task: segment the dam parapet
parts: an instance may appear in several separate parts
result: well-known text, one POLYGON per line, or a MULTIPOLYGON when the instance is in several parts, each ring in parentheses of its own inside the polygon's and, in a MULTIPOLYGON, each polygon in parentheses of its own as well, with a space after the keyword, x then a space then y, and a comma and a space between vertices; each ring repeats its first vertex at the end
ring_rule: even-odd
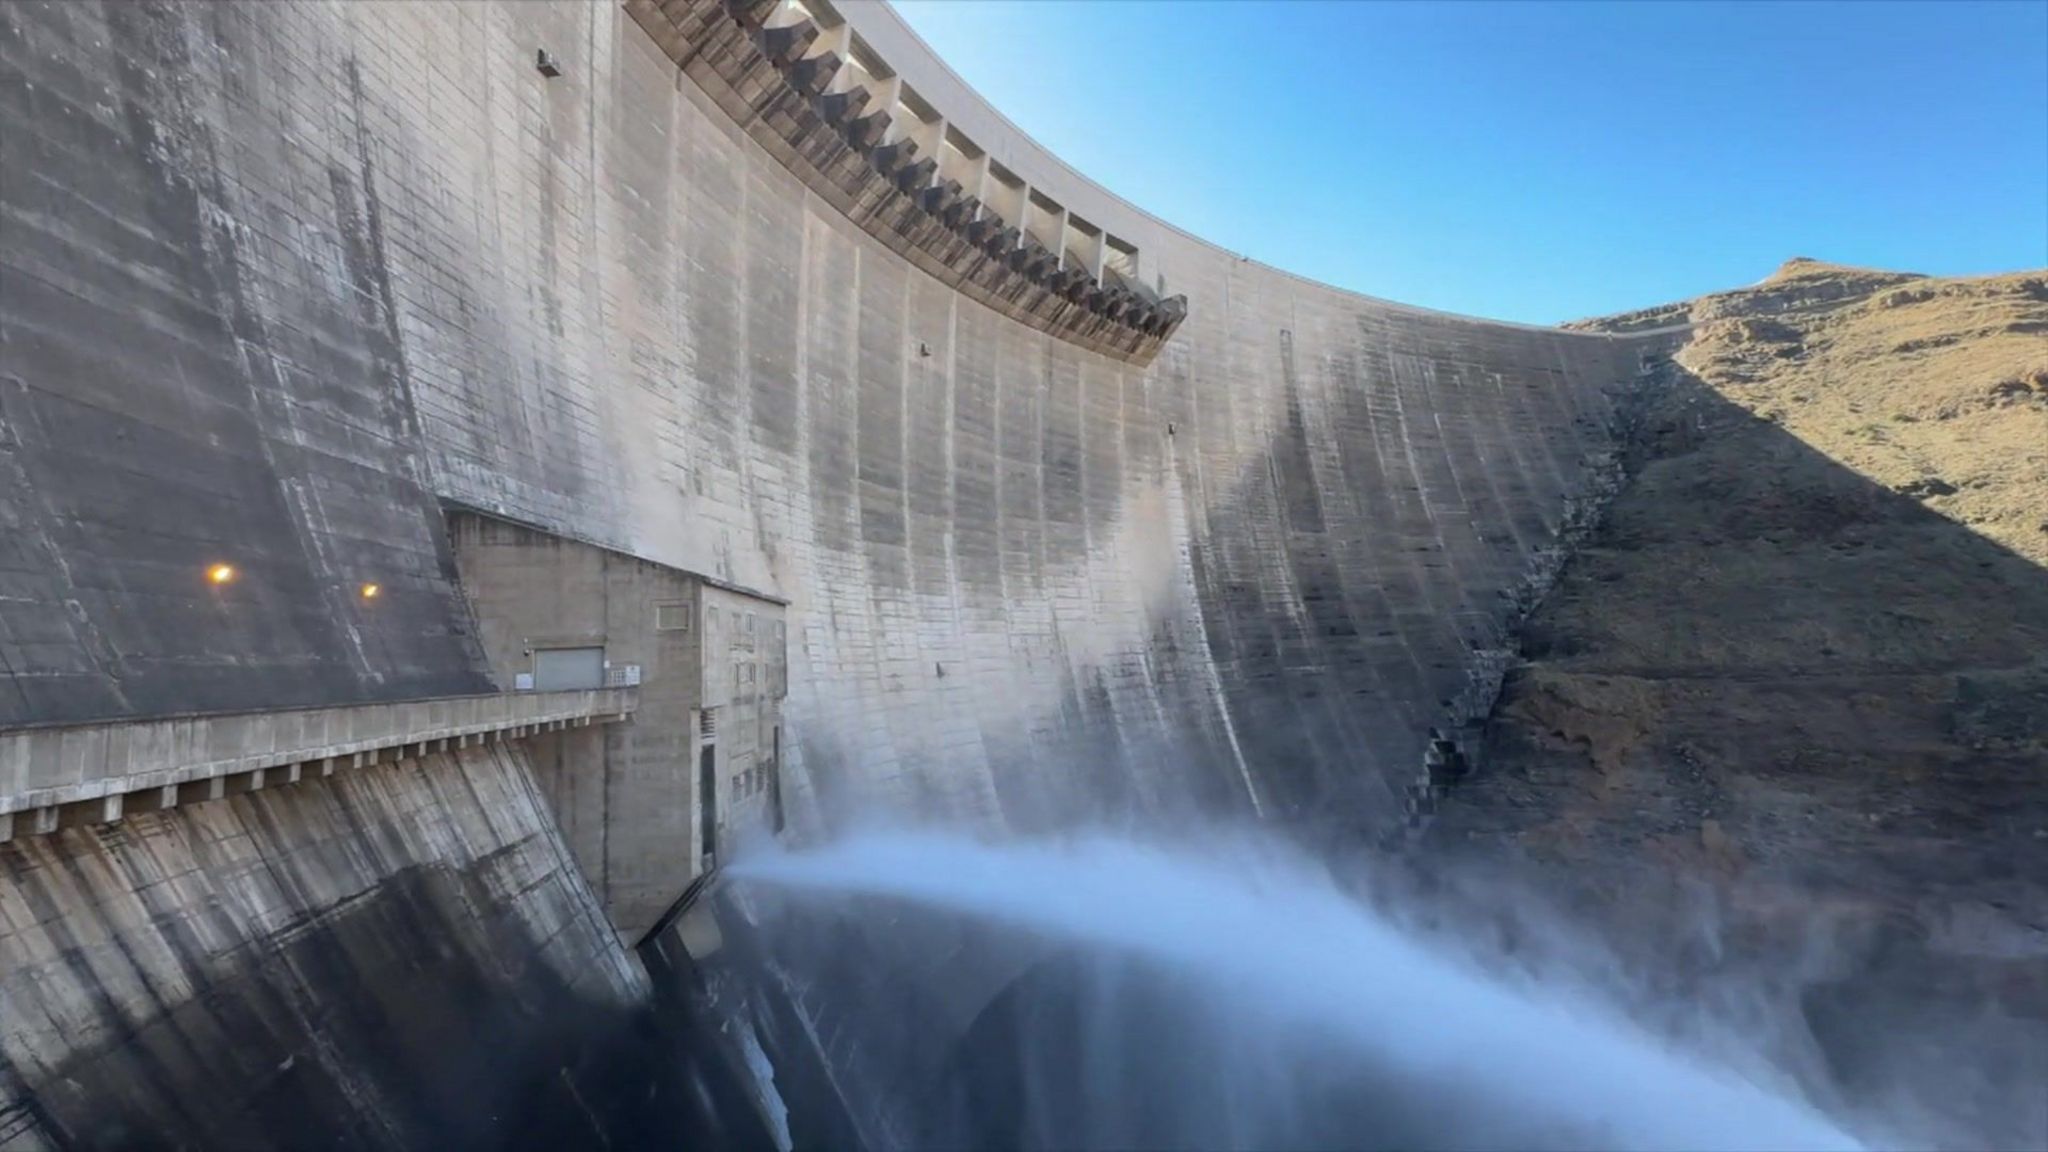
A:
POLYGON ((760 144, 842 213, 918 267, 982 304, 1093 351, 1140 364, 1148 363, 1188 313, 1185 296, 1164 297, 1143 282, 1139 250, 1066 208, 1051 190, 1030 185, 918 94, 833 7, 785 0, 632 0, 626 8, 674 62, 760 144))

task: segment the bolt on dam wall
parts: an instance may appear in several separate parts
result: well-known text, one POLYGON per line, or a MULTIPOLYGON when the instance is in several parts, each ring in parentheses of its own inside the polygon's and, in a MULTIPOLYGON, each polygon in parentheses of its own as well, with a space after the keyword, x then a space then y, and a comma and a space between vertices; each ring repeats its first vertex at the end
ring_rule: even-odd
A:
MULTIPOLYGON (((0 5, 0 727, 362 704, 512 691, 487 654, 449 535, 449 508, 468 509, 786 604, 787 691, 776 736, 777 809, 801 835, 871 812, 1023 830, 1199 811, 1381 831, 1399 825, 1431 760, 1488 706, 1516 619, 1609 479, 1613 419, 1639 361, 1629 340, 1457 318, 1357 296, 1285 275, 1187 237, 1085 183, 982 105, 884 9, 848 9, 854 30, 1009 171, 1134 249, 1132 280, 1187 299, 1173 326, 1106 353, 1042 307, 965 293, 942 267, 872 230, 911 208, 855 220, 804 176, 743 102, 783 79, 739 41, 701 81, 627 8, 609 3, 151 3, 114 0, 0 5)), ((222 879, 302 859, 306 885, 349 874, 380 824, 321 822, 363 784, 338 777, 111 825, 0 844, 1 958, 44 957, 32 935, 90 905, 163 899, 161 912, 105 921, 103 947, 146 950, 134 997, 93 963, 6 999, 57 1019, 172 1020, 199 985, 149 976, 191 950, 148 942, 222 879), (221 821, 247 850, 232 860, 194 853, 221 821), (137 850, 193 882, 160 884, 118 860, 137 850)), ((483 755, 504 786, 488 796, 422 785, 400 808, 488 824, 474 856, 442 868, 447 842, 430 835, 361 876, 365 901, 471 875, 508 844, 555 845, 535 888, 566 923, 603 906, 561 851, 526 749, 430 755, 418 772, 454 773, 483 755)), ((340 939, 323 897, 217 925, 223 949, 262 958, 340 939)), ((152 1083, 77 1029, 13 1039, 0 1091, 104 1058, 108 1083, 152 1083)), ((560 924, 436 914, 411 925, 461 951, 529 956, 568 946, 560 924)), ((614 933, 580 953, 631 999, 630 962, 614 933)), ((631 873, 692 875, 692 835, 680 833, 631 873)), ((305 995, 349 1015, 336 973, 308 975, 305 995)), ((161 1084, 118 1110, 142 1118, 182 1086, 161 1084)), ((607 794, 605 811, 648 810, 643 797, 607 794)), ((450 971, 442 986, 518 989, 450 971)), ((806 156, 850 165, 819 137, 806 156)))

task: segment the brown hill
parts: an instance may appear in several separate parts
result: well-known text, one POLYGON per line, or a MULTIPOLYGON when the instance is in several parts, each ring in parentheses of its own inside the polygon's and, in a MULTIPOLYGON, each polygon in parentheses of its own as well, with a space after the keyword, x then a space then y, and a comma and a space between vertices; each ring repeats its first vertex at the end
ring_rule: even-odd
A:
POLYGON ((1753 287, 1579 325, 1627 332, 1668 328, 1675 353, 1644 400, 1629 448, 1630 479, 1592 541, 1527 624, 1524 652, 1490 721, 1475 775, 1447 796, 1431 838, 1438 851, 1509 857, 1638 940, 1649 963, 1677 962, 1655 941, 1688 938, 1677 895, 1688 891, 1714 909, 1719 963, 1800 971, 1790 997, 1837 1089, 1866 1103, 1929 1108, 1952 1141, 2043 1147, 2048 1139, 2048 903, 2048 273, 1940 280, 1797 260, 1753 287))

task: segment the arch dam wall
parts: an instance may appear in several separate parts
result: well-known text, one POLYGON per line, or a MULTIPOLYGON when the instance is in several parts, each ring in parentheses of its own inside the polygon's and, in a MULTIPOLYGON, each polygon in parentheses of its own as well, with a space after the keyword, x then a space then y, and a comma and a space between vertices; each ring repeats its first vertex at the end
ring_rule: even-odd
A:
MULTIPOLYGON (((403 949, 437 937, 457 956, 431 978, 527 1012, 491 1026, 555 1060, 536 1022, 565 995, 631 1002, 645 987, 622 943, 647 925, 650 875, 682 891, 702 858, 692 709, 651 706, 658 681, 532 713, 480 621, 448 516, 475 514, 787 606, 787 696, 774 740, 780 804, 800 835, 870 812, 1019 829, 1202 812, 1332 821, 1363 835, 1398 826, 1493 694, 1517 618, 1611 478, 1611 423, 1639 360, 1629 339, 1482 322, 1365 298, 1287 276, 1179 233, 1066 170, 960 84, 887 9, 664 3, 107 3, 0 5, 0 647, 1 843, 0 1089, 45 1133, 94 1133, 107 1115, 220 1137, 223 1117, 368 1100, 385 1136, 426 1130, 457 1104, 388 1094, 400 1058, 367 1035, 309 1047, 311 1017, 401 1011, 419 989, 344 1001, 403 949), (616 755, 622 740, 673 713, 675 757, 616 755), (388 707, 465 700, 483 719, 408 720, 388 707), (214 1037, 237 1044, 236 1068, 183 1061, 214 1037), (596 723, 601 735, 535 753, 537 734, 596 723), (204 1089, 233 1107, 165 1113, 159 1102, 204 1089), (240 759, 190 742, 209 723, 217 743, 269 742, 240 759), (283 726, 314 709, 375 733, 283 726), (209 590, 201 574, 227 561, 236 581, 209 590)), ((411 1043, 475 1032, 471 1019, 411 1043)))

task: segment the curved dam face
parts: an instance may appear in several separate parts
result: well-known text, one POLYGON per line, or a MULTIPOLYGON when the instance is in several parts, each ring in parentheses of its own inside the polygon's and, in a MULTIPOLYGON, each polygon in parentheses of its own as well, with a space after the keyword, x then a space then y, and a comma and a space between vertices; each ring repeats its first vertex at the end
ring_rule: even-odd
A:
POLYGON ((789 598, 791 766, 799 796, 1027 822, 1187 794, 1268 794, 1276 810, 1334 791, 1370 800, 1412 775, 1476 654, 1499 645, 1503 600, 1553 541, 1635 355, 1609 339, 1432 315, 1308 284, 1160 228, 1145 250, 1189 317, 1148 367, 1133 367, 973 304, 854 226, 736 127, 622 8, 578 4, 451 7, 28 6, 9 12, 9 521, 25 554, 10 610, 46 616, 45 636, 13 631, 0 719, 9 724, 401 698, 485 689, 434 503, 458 503, 789 598), (227 622, 182 611, 182 562, 257 553, 264 598, 227 622), (404 605, 334 602, 361 579, 381 578, 404 605), (538 76, 528 44, 547 44, 563 74, 538 76))
MULTIPOLYGON (((0 1085, 48 1133, 108 1133, 98 1115, 206 1137, 217 1118, 149 1104, 182 1093, 409 1116, 361 1129, 372 1143, 432 1132, 458 1100, 389 1104, 402 1061, 371 1038, 312 1044, 318 1011, 404 1012, 365 987, 391 958, 351 945, 326 969, 283 962, 286 937, 323 947, 369 893, 390 895, 408 941, 443 939, 466 956, 444 979, 515 1005, 502 1046, 546 1072, 562 1041, 520 1024, 577 995, 615 1005, 649 995, 627 949, 748 819, 808 837, 869 813, 1012 830, 1229 812, 1377 834, 1401 825, 1491 702, 1517 617, 1609 483, 1615 406, 1639 369, 1635 341, 1432 314, 1299 280, 1184 236, 1067 171, 961 85, 885 7, 633 3, 7 4, 0 17, 0 675, 0 999, 9 1012, 0 1085), (150 1079, 132 1036, 175 1016, 177 1036, 233 1039, 247 1064, 150 1079), (112 1110, 49 1084, 128 1085, 112 1110), (346 772, 373 774, 374 804, 336 793, 346 772), (455 885, 427 899, 390 886, 420 875, 455 885)), ((475 1022, 462 1016, 417 1043, 450 1044, 475 1022)))

